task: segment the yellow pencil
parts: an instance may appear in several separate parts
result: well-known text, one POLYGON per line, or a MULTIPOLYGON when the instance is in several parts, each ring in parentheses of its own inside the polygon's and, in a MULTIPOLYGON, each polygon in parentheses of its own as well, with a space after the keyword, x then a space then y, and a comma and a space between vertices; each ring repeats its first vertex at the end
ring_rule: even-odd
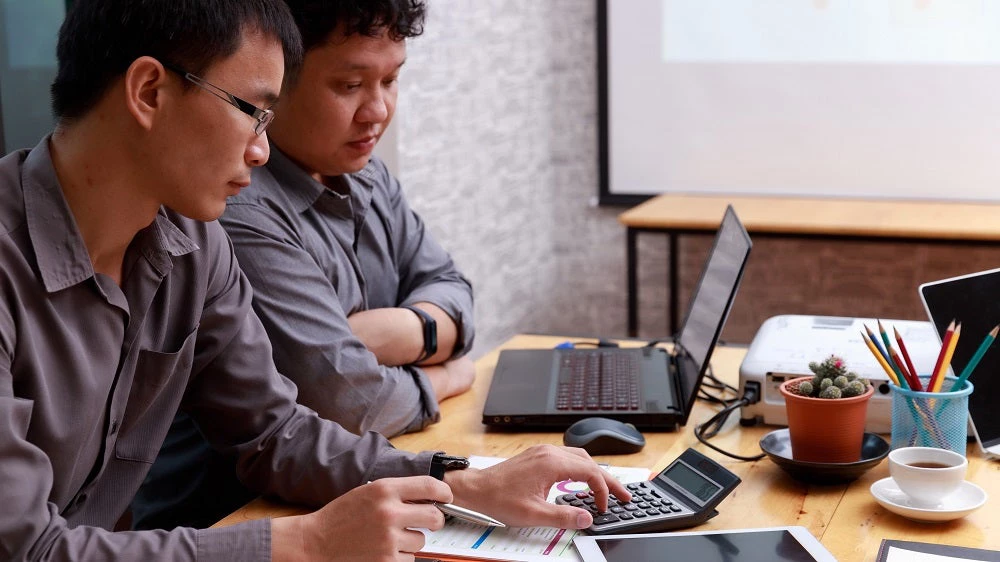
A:
POLYGON ((874 344, 862 330, 861 334, 872 355, 874 356, 891 380, 897 387, 901 386, 893 370, 888 364, 882 355, 877 349, 874 344))
POLYGON ((944 352, 944 356, 938 373, 935 373, 935 378, 932 392, 940 392, 945 378, 945 374, 950 366, 950 363, 961 332, 961 323, 958 323, 950 339, 944 352))

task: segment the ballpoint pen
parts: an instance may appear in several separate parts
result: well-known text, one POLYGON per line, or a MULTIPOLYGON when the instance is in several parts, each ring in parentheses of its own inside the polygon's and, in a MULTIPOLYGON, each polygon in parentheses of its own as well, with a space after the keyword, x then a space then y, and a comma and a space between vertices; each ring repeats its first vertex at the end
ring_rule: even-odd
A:
POLYGON ((498 527, 506 527, 505 524, 487 515, 449 503, 432 502, 436 507, 445 514, 453 516, 463 520, 482 525, 498 527))

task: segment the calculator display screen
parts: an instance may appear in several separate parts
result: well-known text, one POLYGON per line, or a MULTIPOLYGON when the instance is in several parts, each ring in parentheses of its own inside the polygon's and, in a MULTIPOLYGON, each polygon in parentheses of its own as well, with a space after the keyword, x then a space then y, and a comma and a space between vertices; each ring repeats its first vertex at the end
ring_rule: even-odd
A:
POLYGON ((703 502, 710 499, 721 490, 721 486, 718 485, 704 477, 682 462, 676 462, 658 477, 667 480, 674 485, 686 491, 703 502))

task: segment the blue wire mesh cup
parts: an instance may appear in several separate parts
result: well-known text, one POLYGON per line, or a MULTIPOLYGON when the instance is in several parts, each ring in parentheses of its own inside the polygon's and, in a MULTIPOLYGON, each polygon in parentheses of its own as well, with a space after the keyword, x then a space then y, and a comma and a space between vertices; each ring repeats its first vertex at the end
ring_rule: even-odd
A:
MULTIPOLYGON (((892 398, 891 449, 916 446, 949 449, 963 455, 966 453, 967 427, 968 423, 968 399, 974 388, 971 382, 965 381, 961 389, 951 390, 957 378, 948 375, 941 386, 942 392, 921 392, 902 388, 890 383, 892 398)), ((921 376, 920 381, 926 389, 930 378, 921 376)))

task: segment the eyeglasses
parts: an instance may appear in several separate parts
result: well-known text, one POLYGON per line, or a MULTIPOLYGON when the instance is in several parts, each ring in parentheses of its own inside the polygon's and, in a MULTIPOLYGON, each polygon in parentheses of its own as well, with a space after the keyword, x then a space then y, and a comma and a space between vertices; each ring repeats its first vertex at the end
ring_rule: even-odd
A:
POLYGON ((197 76, 172 65, 164 64, 164 67, 176 73, 185 79, 232 105, 256 121, 254 132, 258 135, 262 134, 273 121, 274 115, 273 110, 260 108, 197 76))

